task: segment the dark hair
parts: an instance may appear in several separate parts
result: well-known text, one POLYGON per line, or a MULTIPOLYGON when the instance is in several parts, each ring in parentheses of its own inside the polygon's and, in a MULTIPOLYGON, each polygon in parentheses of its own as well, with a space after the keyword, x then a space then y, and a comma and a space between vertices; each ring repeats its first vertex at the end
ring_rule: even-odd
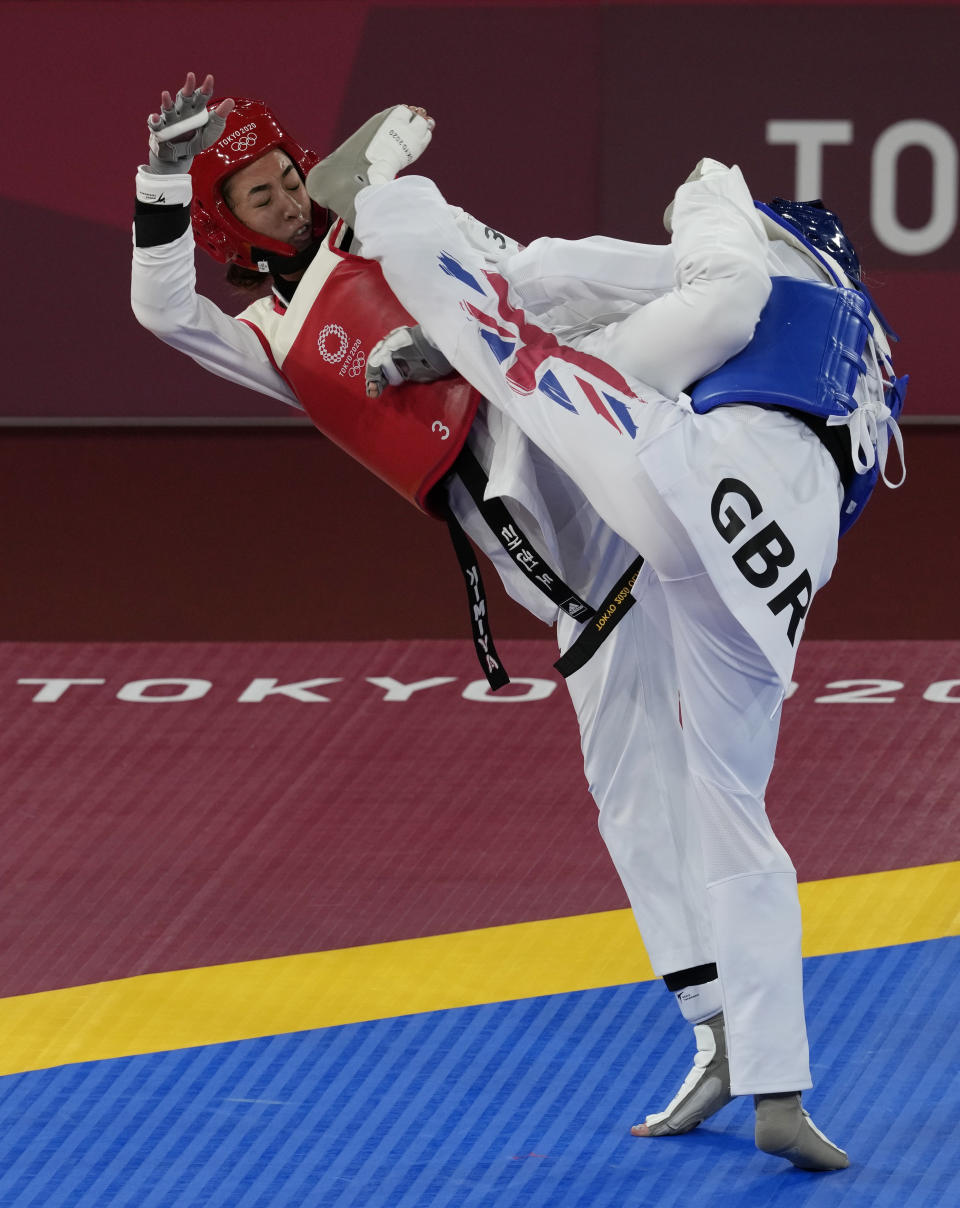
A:
POLYGON ((227 268, 226 279, 231 286, 246 293, 259 293, 271 286, 272 276, 239 265, 235 263, 230 263, 227 268))

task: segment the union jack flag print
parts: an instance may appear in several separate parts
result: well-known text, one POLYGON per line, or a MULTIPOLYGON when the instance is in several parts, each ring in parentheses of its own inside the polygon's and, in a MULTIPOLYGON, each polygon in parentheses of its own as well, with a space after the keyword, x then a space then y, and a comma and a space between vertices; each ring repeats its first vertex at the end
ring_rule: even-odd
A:
POLYGON ((584 401, 619 433, 635 438, 638 429, 630 411, 630 403, 643 403, 624 377, 603 360, 563 344, 552 334, 533 323, 525 312, 508 302, 508 283, 499 273, 483 270, 481 280, 446 251, 439 256, 439 266, 442 272, 457 279, 484 300, 479 304, 466 295, 459 304, 480 324, 480 335, 500 365, 511 362, 505 371, 505 378, 517 394, 529 395, 536 389, 559 406, 575 414, 579 414, 584 401), (496 314, 489 313, 492 306, 496 308, 496 314))

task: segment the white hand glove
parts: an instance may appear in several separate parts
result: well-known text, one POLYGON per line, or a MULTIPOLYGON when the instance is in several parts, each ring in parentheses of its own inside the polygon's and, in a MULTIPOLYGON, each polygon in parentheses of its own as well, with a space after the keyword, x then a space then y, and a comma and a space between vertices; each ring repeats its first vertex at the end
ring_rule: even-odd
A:
POLYGON ((148 117, 149 143, 149 162, 151 171, 158 174, 189 173, 193 157, 216 142, 225 129, 225 118, 206 108, 211 95, 199 89, 186 96, 181 88, 170 108, 161 107, 160 115, 152 114, 148 117))
POLYGON ((396 386, 408 381, 431 382, 451 374, 454 370, 442 353, 429 342, 421 327, 397 327, 374 347, 367 359, 365 375, 367 397, 377 398, 388 385, 396 386))
POLYGON ((355 199, 358 192, 369 184, 385 183, 418 159, 430 142, 435 123, 424 111, 403 104, 374 116, 353 135, 309 172, 306 179, 307 192, 314 202, 333 211, 352 227, 356 218, 355 199))

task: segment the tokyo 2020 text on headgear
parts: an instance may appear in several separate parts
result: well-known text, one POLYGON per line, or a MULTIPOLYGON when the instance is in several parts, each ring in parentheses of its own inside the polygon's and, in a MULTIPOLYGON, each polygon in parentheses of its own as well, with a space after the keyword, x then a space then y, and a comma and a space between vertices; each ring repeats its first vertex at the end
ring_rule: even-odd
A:
MULTIPOLYGON (((284 260, 302 255, 293 245, 257 233, 238 221, 223 198, 223 185, 227 178, 271 149, 279 148, 289 155, 303 179, 320 159, 319 155, 300 146, 281 125, 265 102, 241 97, 227 118, 224 132, 217 142, 195 157, 191 169, 194 195, 191 218, 197 244, 218 261, 264 272, 276 271, 284 260)), ((312 204, 312 219, 315 237, 322 237, 328 226, 327 211, 312 204)), ((214 98, 207 105, 212 109, 223 98, 214 98)))

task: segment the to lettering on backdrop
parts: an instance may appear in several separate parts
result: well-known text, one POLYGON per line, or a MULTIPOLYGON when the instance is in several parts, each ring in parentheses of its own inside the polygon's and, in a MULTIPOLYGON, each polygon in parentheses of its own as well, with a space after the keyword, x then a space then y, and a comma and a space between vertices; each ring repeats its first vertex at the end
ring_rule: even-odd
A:
MULTIPOLYGON (((899 121, 885 129, 875 141, 871 155, 870 203, 871 225, 878 241, 892 251, 909 256, 927 255, 943 247, 955 233, 958 217, 958 150, 954 138, 944 127, 932 121, 916 119, 899 121), (899 222, 897 202, 898 166, 902 153, 913 146, 921 148, 929 154, 932 173, 930 211, 927 221, 918 227, 910 228, 899 222)), ((854 142, 854 122, 847 120, 769 120, 766 125, 767 145, 788 145, 796 148, 796 172, 794 197, 799 200, 810 200, 824 196, 824 148, 828 146, 848 146, 854 142)))

